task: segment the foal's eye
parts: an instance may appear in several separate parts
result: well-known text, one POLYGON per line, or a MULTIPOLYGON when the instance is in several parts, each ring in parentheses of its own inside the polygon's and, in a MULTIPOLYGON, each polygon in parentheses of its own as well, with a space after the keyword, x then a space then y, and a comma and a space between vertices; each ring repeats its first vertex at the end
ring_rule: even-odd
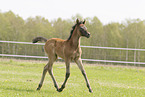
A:
POLYGON ((87 30, 87 27, 86 26, 82 27, 86 30, 87 30))
POLYGON ((85 26, 83 26, 79 28, 86 30, 88 29, 85 27, 85 26))
POLYGON ((84 28, 82 27, 79 28, 81 29, 79 30, 84 31, 84 28))
POLYGON ((80 27, 80 29, 85 29, 82 27, 80 27))

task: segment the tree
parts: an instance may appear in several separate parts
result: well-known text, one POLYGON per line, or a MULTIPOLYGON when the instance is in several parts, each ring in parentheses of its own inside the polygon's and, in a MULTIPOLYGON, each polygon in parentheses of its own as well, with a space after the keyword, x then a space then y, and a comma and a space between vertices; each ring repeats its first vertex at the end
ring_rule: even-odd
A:
POLYGON ((121 45, 120 40, 121 42, 122 38, 120 31, 121 33, 120 29, 121 25, 118 23, 112 23, 110 24, 104 26, 105 39, 104 37, 105 41, 105 46, 118 47, 122 46, 121 45))
POLYGON ((23 38, 22 36, 21 38, 22 33, 23 33, 24 21, 20 16, 16 15, 11 11, 1 14, 1 21, 2 21, 0 25, 2 26, 0 27, 2 31, 1 32, 3 36, 3 39, 6 40, 12 40, 16 41, 17 40, 21 41, 23 38))
POLYGON ((53 21, 53 28, 55 29, 54 34, 55 37, 58 38, 67 39, 69 37, 72 25, 73 25, 72 21, 68 20, 63 20, 60 18, 56 19, 58 20, 53 21))
POLYGON ((31 17, 27 19, 25 24, 25 28, 24 32, 25 32, 26 41, 32 41, 33 38, 37 36, 40 36, 48 38, 48 39, 53 37, 54 30, 50 22, 46 19, 42 17, 38 16, 34 17, 36 18, 31 18, 31 17))

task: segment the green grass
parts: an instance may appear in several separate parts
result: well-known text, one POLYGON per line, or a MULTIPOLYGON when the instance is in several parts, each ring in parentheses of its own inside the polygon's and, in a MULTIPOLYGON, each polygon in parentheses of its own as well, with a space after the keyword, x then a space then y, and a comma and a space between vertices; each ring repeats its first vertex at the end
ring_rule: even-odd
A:
MULTIPOLYGON (((56 91, 56 90, 53 85, 53 83, 48 73, 47 73, 43 86, 40 91, 36 91, 36 89, 41 78, 41 75, 46 62, 34 61, 27 61, 8 59, 0 59, 0 97, 144 97, 145 95, 145 68, 140 68, 109 66, 103 66, 99 65, 95 66, 84 65, 91 86, 93 91, 93 93, 89 93, 88 89, 87 89, 85 81, 80 71, 76 65, 71 65, 71 75, 63 92, 60 93, 56 91)), ((56 63, 58 62, 54 63, 53 69, 54 75, 59 86, 60 87, 64 80, 65 74, 65 67, 64 63, 56 63)))

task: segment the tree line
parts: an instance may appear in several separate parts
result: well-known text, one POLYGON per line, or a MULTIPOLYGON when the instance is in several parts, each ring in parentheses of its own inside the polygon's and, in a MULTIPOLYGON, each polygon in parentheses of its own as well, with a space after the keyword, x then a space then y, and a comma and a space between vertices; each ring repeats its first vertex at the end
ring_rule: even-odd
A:
MULTIPOLYGON (((31 42, 33 38, 37 36, 41 36, 49 39, 52 38, 59 38, 66 39, 69 37, 72 27, 75 23, 76 18, 80 18, 80 19, 84 18, 81 15, 77 14, 76 16, 72 16, 71 19, 62 19, 60 18, 53 20, 50 21, 42 16, 30 17, 25 20, 11 11, 7 11, 9 12, 0 12, 0 40, 15 41, 22 41, 31 42)), ((81 38, 81 45, 96 46, 110 47, 131 48, 135 48, 144 49, 145 47, 145 20, 136 19, 132 19, 124 20, 124 22, 120 23, 116 22, 112 22, 108 24, 103 25, 103 23, 95 16, 91 18, 89 17, 85 18, 86 20, 86 24, 87 30, 91 33, 91 37, 89 39, 85 38, 81 38)), ((144 52, 140 52, 128 51, 129 52, 123 51, 114 51, 95 49, 89 49, 83 48, 83 55, 81 55, 85 58, 102 59, 107 59, 114 60, 112 59, 121 60, 126 60, 133 61, 134 59, 137 61, 145 61, 144 52), (128 58, 122 56, 126 56, 126 52, 128 54, 128 58), (134 53, 136 53, 136 60, 134 57, 134 53)), ((15 53, 19 50, 19 47, 15 47, 15 53)), ((0 52, 5 52, 2 48, 1 43, 0 47, 1 46, 0 52)), ((26 48, 28 49, 27 50, 31 48, 31 46, 26 48)), ((9 47, 10 50, 14 47, 9 47)), ((22 50, 18 53, 23 52, 22 50)))

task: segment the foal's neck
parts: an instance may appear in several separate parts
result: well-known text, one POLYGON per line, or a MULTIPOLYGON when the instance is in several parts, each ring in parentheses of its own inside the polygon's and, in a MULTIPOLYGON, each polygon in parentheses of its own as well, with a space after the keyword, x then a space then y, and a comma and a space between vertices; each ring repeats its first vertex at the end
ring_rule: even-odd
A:
POLYGON ((79 36, 76 29, 75 29, 70 40, 70 43, 72 47, 73 48, 78 49, 76 48, 80 47, 80 34, 79 36))

